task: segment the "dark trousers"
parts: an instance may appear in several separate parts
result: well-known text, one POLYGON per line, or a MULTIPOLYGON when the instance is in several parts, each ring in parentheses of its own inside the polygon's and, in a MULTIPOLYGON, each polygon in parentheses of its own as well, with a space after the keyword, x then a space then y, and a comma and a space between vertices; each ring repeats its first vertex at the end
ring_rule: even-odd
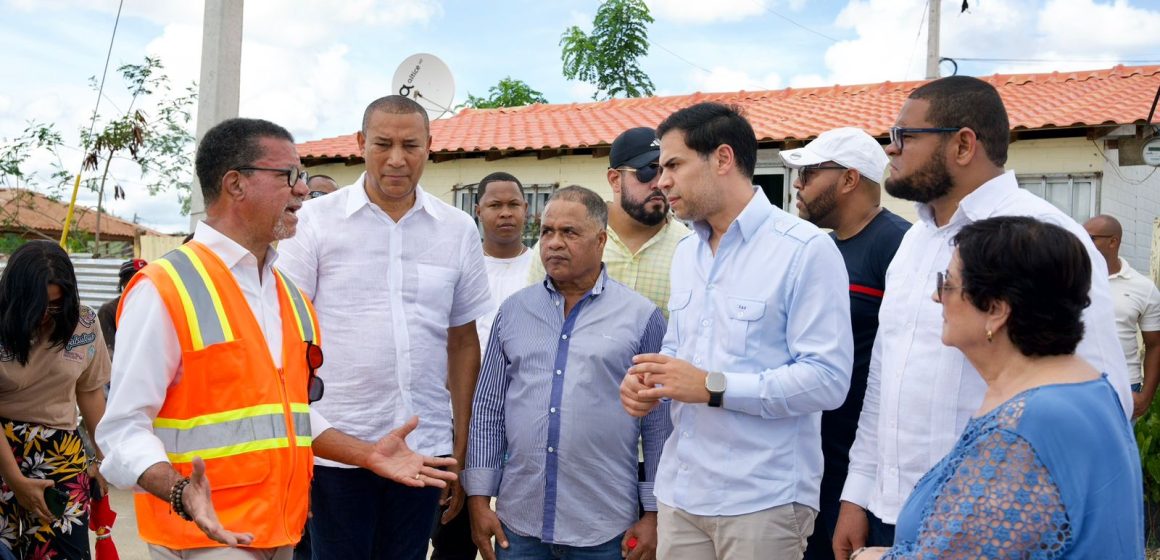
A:
POLYGON ((472 539, 471 533, 470 516, 465 503, 459 514, 445 525, 441 523, 442 508, 437 510, 436 515, 435 528, 431 538, 432 550, 431 560, 474 560, 477 556, 477 548, 472 539))
POLYGON ((440 488, 411 488, 386 480, 367 470, 315 466, 311 494, 313 515, 308 523, 314 560, 346 560, 377 559, 422 560, 426 557, 433 519, 438 508, 440 488))
MULTIPOLYGON (((821 509, 816 520, 813 532, 807 541, 807 548, 803 560, 834 560, 832 542, 840 507, 840 499, 846 475, 845 471, 830 475, 834 469, 828 469, 821 482, 820 503, 821 509)), ((895 526, 886 524, 867 509, 866 513, 869 525, 869 533, 865 546, 893 546, 895 526)))

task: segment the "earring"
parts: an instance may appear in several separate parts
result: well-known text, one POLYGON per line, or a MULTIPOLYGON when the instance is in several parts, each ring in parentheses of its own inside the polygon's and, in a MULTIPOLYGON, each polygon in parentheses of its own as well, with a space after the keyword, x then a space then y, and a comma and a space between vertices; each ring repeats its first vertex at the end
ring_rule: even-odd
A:
POLYGON ((993 341, 993 333, 991 329, 987 329, 986 334, 986 338, 988 342, 989 343, 993 341))

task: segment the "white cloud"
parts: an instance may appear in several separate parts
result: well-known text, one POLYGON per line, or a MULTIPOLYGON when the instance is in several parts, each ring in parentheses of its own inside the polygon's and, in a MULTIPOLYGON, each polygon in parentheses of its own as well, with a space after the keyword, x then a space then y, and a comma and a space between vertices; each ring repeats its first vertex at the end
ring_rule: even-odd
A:
MULTIPOLYGON (((1037 19, 1036 32, 1043 37, 1041 46, 1071 57, 1100 58, 1092 54, 1099 52, 1112 53, 1147 49, 1154 58, 1158 44, 1157 33, 1160 28, 1160 10, 1154 9, 1149 10, 1132 6, 1127 0, 1116 0, 1111 3, 1097 3, 1092 0, 1049 0, 1040 11, 1037 19)), ((1158 5, 1152 1, 1153 9, 1158 5)))
POLYGON ((738 21, 763 14, 766 9, 766 0, 645 0, 654 19, 686 24, 710 24, 708 23, 738 21))
POLYGON ((706 72, 702 70, 695 70, 691 76, 692 81, 696 86, 696 91, 711 92, 752 91, 776 89, 783 87, 781 77, 776 73, 770 73, 760 77, 755 77, 743 70, 721 66, 717 66, 706 72))

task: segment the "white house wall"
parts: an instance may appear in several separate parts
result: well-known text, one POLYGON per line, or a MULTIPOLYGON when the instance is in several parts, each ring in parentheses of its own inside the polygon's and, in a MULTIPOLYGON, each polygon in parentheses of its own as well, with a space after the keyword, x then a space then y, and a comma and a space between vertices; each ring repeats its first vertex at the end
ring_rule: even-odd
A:
POLYGON ((1113 215, 1122 223, 1124 230, 1120 254, 1137 270, 1147 274, 1149 269, 1153 238, 1153 222, 1160 214, 1160 168, 1143 165, 1118 167, 1118 150, 1112 149, 1106 151, 1108 161, 1103 161, 1103 176, 1101 198, 1101 213, 1113 215))

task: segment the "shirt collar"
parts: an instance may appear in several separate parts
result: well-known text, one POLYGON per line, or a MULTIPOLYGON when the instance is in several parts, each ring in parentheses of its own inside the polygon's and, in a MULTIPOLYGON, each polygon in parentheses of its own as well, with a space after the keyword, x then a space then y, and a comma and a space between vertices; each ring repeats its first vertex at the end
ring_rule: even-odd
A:
MULTIPOLYGON (((1009 170, 984 183, 962 199, 959 203, 958 207, 947 224, 955 222, 964 217, 970 221, 978 221, 992 216, 1006 198, 1018 191, 1019 187, 1014 171, 1009 170)), ((926 203, 915 203, 919 219, 931 226, 937 228, 930 205, 926 203)))
MULTIPOLYGON (((750 200, 728 229, 738 228, 744 241, 748 241, 768 218, 772 211, 772 205, 765 195, 760 191, 758 187, 754 186, 752 195, 750 200)), ((711 233, 711 227, 706 221, 698 221, 693 224, 694 230, 702 240, 707 242, 711 233)))
MULTIPOLYGON (((601 271, 594 285, 590 290, 589 293, 594 296, 601 294, 605 288, 605 284, 607 277, 607 271, 604 263, 601 263, 601 271)), ((543 284, 550 293, 557 294, 559 293, 551 279, 549 275, 545 274, 543 284)))
POLYGON ((1117 273, 1109 275, 1109 279, 1114 278, 1132 279, 1136 272, 1128 263, 1124 258, 1118 257, 1120 264, 1120 269, 1117 273))
MULTIPOLYGON (((345 209, 345 216, 349 217, 362 208, 373 204, 367 196, 365 182, 366 175, 364 171, 353 185, 349 188, 350 192, 345 209)), ((445 215, 441 208, 427 199, 431 196, 425 192, 420 185, 416 185, 416 200, 414 205, 406 214, 423 211, 437 221, 441 221, 445 215)))
MULTIPOLYGON (((664 225, 638 249, 637 254, 642 253, 651 246, 672 233, 674 220, 671 216, 666 218, 664 225)), ((615 231, 610 225, 606 229, 609 240, 624 248, 625 252, 629 252, 626 246, 615 231)))
MULTIPOLYGON (((199 221, 196 226, 193 240, 203 244, 217 255, 228 268, 232 269, 248 257, 253 258, 256 264, 256 257, 247 249, 203 221, 199 221)), ((271 245, 267 250, 265 261, 265 269, 269 269, 277 259, 278 253, 271 245)))

